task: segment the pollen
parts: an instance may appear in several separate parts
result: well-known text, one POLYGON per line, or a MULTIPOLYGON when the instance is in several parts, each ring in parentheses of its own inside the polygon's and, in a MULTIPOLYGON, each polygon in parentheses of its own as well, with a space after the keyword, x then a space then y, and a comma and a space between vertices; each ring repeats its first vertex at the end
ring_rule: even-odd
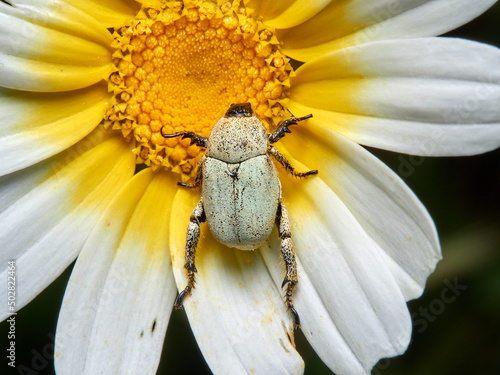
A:
POLYGON ((183 183, 193 178, 197 164, 203 155, 203 150, 180 137, 165 138, 161 135, 190 130, 207 138, 212 128, 231 103, 249 102, 258 117, 271 130, 282 120, 285 114, 289 87, 289 77, 294 73, 289 61, 281 51, 274 30, 268 28, 259 20, 252 18, 253 10, 245 6, 246 1, 164 1, 153 7, 144 5, 133 20, 113 31, 114 40, 112 44, 114 68, 108 79, 108 89, 113 94, 104 121, 105 127, 118 131, 129 141, 135 141, 136 146, 134 150, 138 164, 145 164, 155 169, 164 167, 180 174, 183 183))

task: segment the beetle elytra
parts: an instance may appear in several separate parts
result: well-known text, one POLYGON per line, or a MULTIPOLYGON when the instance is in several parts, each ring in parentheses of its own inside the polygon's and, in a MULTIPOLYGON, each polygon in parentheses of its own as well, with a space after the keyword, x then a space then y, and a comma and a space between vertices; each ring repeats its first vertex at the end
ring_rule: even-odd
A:
POLYGON ((195 254, 200 232, 200 225, 207 222, 214 237, 222 244, 242 250, 253 250, 264 244, 276 223, 281 241, 281 253, 285 264, 286 272, 281 288, 286 286, 285 303, 292 315, 295 328, 300 326, 300 319, 293 305, 293 290, 298 282, 296 260, 292 242, 288 212, 282 200, 281 185, 277 172, 270 156, 280 163, 286 171, 297 177, 304 177, 318 173, 318 171, 296 172, 287 159, 272 145, 290 132, 288 127, 313 116, 312 115, 284 120, 273 133, 269 134, 254 113, 249 103, 232 105, 213 128, 208 139, 192 132, 185 131, 173 134, 161 134, 166 138, 181 136, 191 139, 191 143, 207 149, 199 163, 194 184, 178 183, 182 186, 192 188, 202 185, 201 199, 191 214, 188 226, 185 253, 188 284, 175 301, 175 308, 182 308, 184 299, 189 295, 194 287, 196 270, 195 263, 195 254))

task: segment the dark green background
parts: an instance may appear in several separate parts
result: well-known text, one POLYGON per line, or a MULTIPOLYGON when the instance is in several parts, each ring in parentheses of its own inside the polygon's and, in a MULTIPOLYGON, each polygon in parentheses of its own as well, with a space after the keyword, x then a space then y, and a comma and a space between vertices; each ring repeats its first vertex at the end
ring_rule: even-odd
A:
MULTIPOLYGON (((401 176, 415 192, 434 218, 442 243, 444 259, 439 264, 436 271, 429 279, 424 295, 408 304, 415 323, 412 341, 406 354, 396 358, 382 361, 373 369, 373 374, 393 375, 400 374, 456 375, 465 374, 500 374, 500 150, 477 156, 458 158, 419 158, 377 150, 371 150, 394 170, 405 172, 401 176), (448 282, 453 284, 454 280, 466 287, 453 302, 446 302, 441 295, 448 282), (411 173, 401 168, 404 164, 414 167, 411 173)), ((16 316, 16 364, 39 370, 30 374, 53 374, 53 347, 57 318, 65 287, 71 271, 71 267, 48 288, 16 316)), ((158 374, 210 374, 209 370, 193 338, 184 312, 178 311, 172 314, 158 374)), ((476 40, 500 46, 500 5, 497 4, 486 13, 467 25, 446 35, 476 40)), ((331 374, 298 331, 296 339, 297 346, 306 363, 306 374, 331 374)), ((0 326, 0 341, 6 349, 8 325, 4 321, 0 326)), ((9 370, 5 356, 0 367, 9 370)))

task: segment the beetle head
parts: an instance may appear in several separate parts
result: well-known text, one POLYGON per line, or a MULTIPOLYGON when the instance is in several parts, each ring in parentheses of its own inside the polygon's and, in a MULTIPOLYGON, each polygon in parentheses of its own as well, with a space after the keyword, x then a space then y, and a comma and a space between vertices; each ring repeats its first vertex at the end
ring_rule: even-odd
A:
POLYGON ((226 112, 224 117, 228 118, 233 117, 250 117, 254 115, 252 108, 250 103, 234 103, 236 104, 231 104, 230 108, 226 112))

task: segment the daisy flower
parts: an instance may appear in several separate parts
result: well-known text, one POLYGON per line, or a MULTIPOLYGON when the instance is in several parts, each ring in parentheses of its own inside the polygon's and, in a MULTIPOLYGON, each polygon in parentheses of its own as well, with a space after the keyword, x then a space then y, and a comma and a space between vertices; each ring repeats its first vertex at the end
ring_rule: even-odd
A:
MULTIPOLYGON (((423 156, 468 155, 489 151, 500 146, 500 51, 494 47, 459 39, 433 38, 473 19, 496 2, 491 0, 429 0, 392 2, 385 0, 166 1, 154 0, 13 0, 0 4, 0 106, 2 115, 0 161, 0 264, 3 280, 7 280, 9 261, 16 261, 16 310, 26 305, 76 259, 59 316, 55 346, 55 369, 60 374, 155 374, 176 293, 185 287, 184 251, 187 224, 200 192, 178 187, 175 182, 191 182, 204 151, 187 140, 162 138, 161 132, 193 131, 205 137, 231 103, 248 101, 269 132, 288 116, 314 115, 299 125, 276 146, 299 170, 319 169, 319 176, 298 181, 279 169, 284 198, 290 214, 299 275, 294 301, 301 318, 301 330, 322 361, 337 374, 367 374, 378 359, 402 354, 408 346, 412 322, 405 301, 418 297, 441 256, 436 231, 427 211, 399 177, 360 145, 423 156)), ((185 300, 185 311, 202 353, 213 373, 303 373, 305 363, 295 348, 293 322, 283 302, 279 239, 276 230, 258 251, 238 251, 219 245, 204 225, 197 253, 197 284, 193 294, 185 300)), ((0 306, 3 320, 13 313, 5 303, 0 306)), ((7 288, 1 288, 3 302, 7 300, 7 288)))

